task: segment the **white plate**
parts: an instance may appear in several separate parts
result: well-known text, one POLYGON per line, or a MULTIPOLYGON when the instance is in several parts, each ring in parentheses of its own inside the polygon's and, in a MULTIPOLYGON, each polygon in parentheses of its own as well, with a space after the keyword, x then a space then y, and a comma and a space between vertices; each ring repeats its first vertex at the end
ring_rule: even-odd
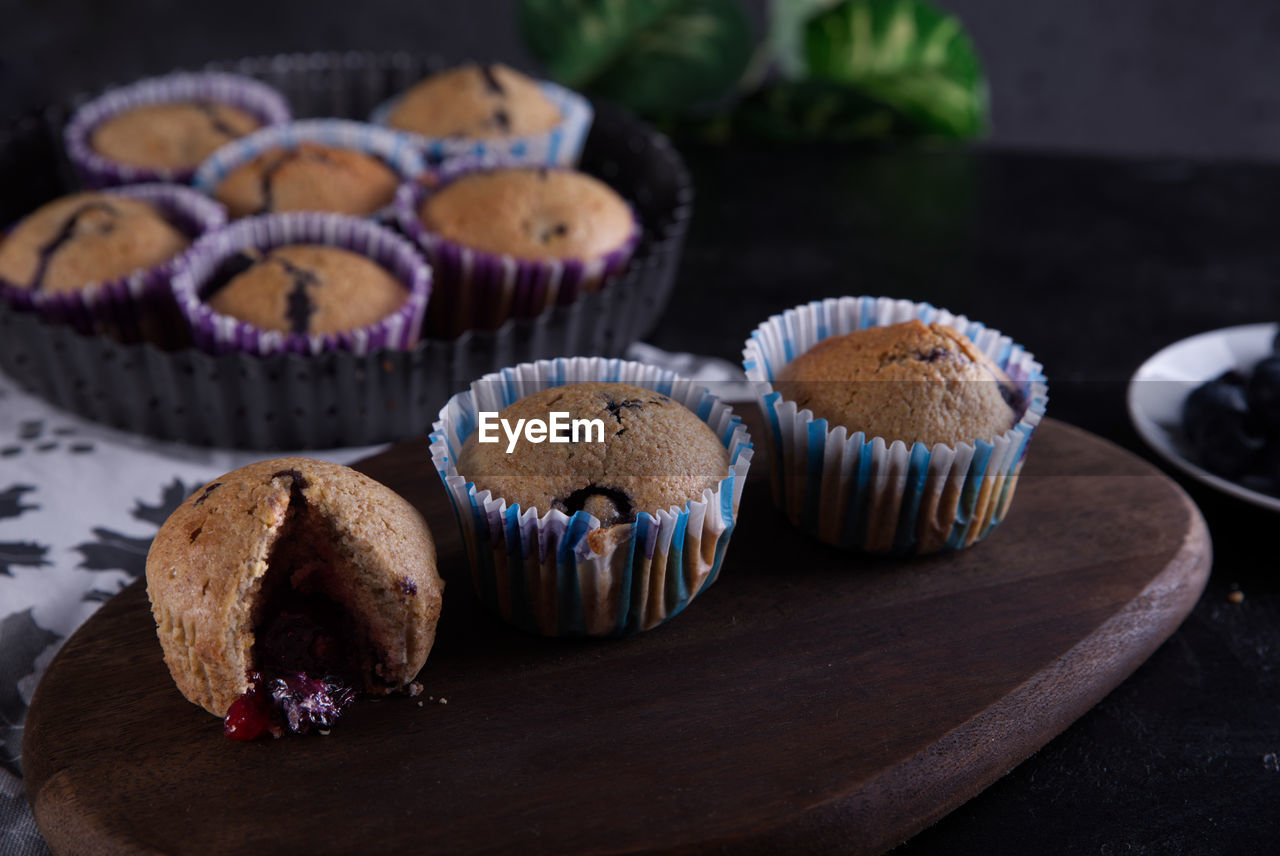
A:
POLYGON ((1280 497, 1266 492, 1266 481, 1258 477, 1247 477, 1240 482, 1231 481, 1211 473, 1194 463, 1194 455, 1180 425, 1183 403, 1193 389, 1233 368, 1249 373, 1260 360, 1272 354, 1272 342, 1280 325, 1265 323, 1226 328, 1196 335, 1167 346, 1141 365, 1130 381, 1127 393, 1129 415, 1138 433, 1158 454, 1189 475, 1224 492, 1264 508, 1280 511, 1280 497))

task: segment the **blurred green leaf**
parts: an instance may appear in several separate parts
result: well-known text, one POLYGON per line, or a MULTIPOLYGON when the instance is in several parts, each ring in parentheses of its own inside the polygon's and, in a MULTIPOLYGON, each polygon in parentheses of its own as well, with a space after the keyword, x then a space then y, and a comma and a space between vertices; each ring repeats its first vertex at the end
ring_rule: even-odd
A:
POLYGON ((758 90, 740 104, 734 115, 735 133, 776 142, 830 141, 835 142, 875 142, 906 136, 918 136, 918 128, 898 111, 845 85, 829 81, 778 81, 758 90))
POLYGON ((847 0, 811 18, 805 28, 804 47, 810 76, 814 79, 844 84, 892 109, 920 132, 951 137, 974 137, 986 129, 987 87, 974 46, 957 19, 923 0, 847 0))
POLYGON ((522 30, 533 53, 543 62, 552 77, 568 86, 616 101, 642 113, 655 114, 675 113, 717 99, 729 91, 741 76, 752 51, 751 27, 737 0, 523 0, 520 12, 522 30))
POLYGON ((804 29, 808 21, 818 13, 838 4, 841 0, 769 0, 768 12, 769 20, 768 44, 774 61, 779 71, 787 78, 799 78, 805 75, 807 68, 804 52, 804 29))

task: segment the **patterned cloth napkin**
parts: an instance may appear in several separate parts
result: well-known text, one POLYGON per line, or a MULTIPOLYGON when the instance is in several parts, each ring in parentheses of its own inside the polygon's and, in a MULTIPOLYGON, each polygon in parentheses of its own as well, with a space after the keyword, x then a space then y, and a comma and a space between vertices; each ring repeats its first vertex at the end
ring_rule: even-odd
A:
MULTIPOLYGON (((0 373, 0 854, 48 854, 28 807, 21 781, 21 744, 25 714, 37 681, 61 645, 101 604, 143 573, 147 551, 159 526, 190 492, 226 471, 277 453, 199 448, 126 434, 73 416, 21 391, 12 380, 0 373)), ((627 356, 703 381, 725 400, 742 400, 751 396, 740 370, 726 361, 686 354, 673 354, 637 343, 627 356)), ((346 464, 375 453, 381 446, 302 453, 346 464)))
MULTIPOLYGON (((190 492, 223 472, 277 453, 204 449, 133 436, 83 420, 20 391, 13 381, 0 374, 0 854, 42 854, 49 853, 36 828, 22 788, 20 751, 26 710, 37 681, 65 639, 105 601, 143 573, 147 550, 160 525, 190 492)), ((372 454, 381 446, 304 453, 344 464, 372 454)))

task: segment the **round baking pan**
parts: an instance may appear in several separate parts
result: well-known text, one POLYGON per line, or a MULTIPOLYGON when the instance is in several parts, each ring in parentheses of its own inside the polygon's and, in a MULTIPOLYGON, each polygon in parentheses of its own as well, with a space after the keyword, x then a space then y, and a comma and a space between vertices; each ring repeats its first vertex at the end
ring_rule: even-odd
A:
MULTIPOLYGON (((686 166, 665 136, 611 104, 595 103, 596 116, 578 167, 608 182, 636 208, 644 230, 629 267, 604 289, 565 306, 554 306, 535 318, 512 320, 495 331, 470 331, 455 339, 425 339, 412 351, 385 350, 363 356, 341 353, 263 357, 236 354, 214 356, 192 349, 165 351, 148 344, 125 345, 103 337, 83 335, 0 305, 0 367, 25 389, 75 413, 132 432, 203 445, 261 449, 314 448, 372 444, 426 433, 441 404, 477 377, 506 365, 565 355, 619 355, 654 328, 669 299, 692 206, 692 188, 686 166)), ((373 107, 442 66, 438 57, 397 53, 285 54, 209 64, 208 68, 233 71, 259 78, 284 92, 296 116, 366 117, 373 107)), ((61 128, 74 103, 20 118, 0 131, 0 181, 7 191, 0 200, 0 224, 10 224, 45 201, 78 187, 61 148, 61 128)))

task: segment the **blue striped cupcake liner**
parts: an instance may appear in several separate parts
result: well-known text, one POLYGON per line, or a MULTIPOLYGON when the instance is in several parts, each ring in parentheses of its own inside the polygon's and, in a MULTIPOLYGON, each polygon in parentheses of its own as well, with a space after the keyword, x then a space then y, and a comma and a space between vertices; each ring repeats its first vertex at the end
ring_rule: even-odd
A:
POLYGON ((652 628, 676 615, 717 579, 736 519, 753 451, 749 433, 733 410, 706 389, 658 367, 614 359, 576 357, 527 363, 488 374, 454 397, 441 410, 430 437, 430 454, 452 503, 469 560, 473 586, 480 599, 507 622, 545 636, 625 636, 652 628), (638 513, 633 523, 610 526, 608 538, 590 538, 602 521, 582 510, 571 516, 554 509, 542 513, 479 490, 457 470, 456 462, 466 440, 475 429, 480 411, 498 411, 517 400, 545 388, 592 381, 629 383, 662 393, 693 411, 714 431, 729 452, 730 464, 718 486, 680 507, 638 513))
POLYGON ((1033 430, 1044 416, 1048 398, 1046 376, 1031 354, 998 331, 929 304, 879 297, 843 297, 808 303, 770 318, 753 332, 744 349, 743 367, 755 390, 764 419, 774 501, 792 524, 832 546, 878 553, 920 554, 965 548, 977 542, 999 524, 1008 510, 1033 430), (1001 436, 954 445, 906 444, 827 424, 774 390, 772 384, 780 369, 823 339, 867 328, 914 320, 947 325, 966 335, 1019 386, 1028 407, 1019 422, 1001 436))
MULTIPOLYGON (((428 137, 417 134, 409 134, 417 142, 429 165, 440 165, 457 158, 497 159, 529 165, 549 165, 572 166, 577 164, 595 113, 590 102, 580 94, 548 81, 540 81, 538 85, 543 93, 559 110, 562 121, 547 132, 523 136, 482 138, 443 137, 428 137)), ((388 126, 388 119, 399 101, 397 96, 381 104, 371 114, 370 121, 376 125, 388 126)))
POLYGON ((489 330, 498 328, 510 318, 533 318, 555 305, 570 305, 583 295, 602 290, 612 278, 625 270, 641 238, 641 224, 632 207, 633 231, 619 247, 595 259, 525 259, 475 249, 435 234, 424 225, 417 212, 428 197, 457 179, 476 171, 529 166, 502 161, 461 159, 426 173, 422 179, 401 185, 394 204, 398 227, 422 248, 435 273, 435 297, 427 322, 428 335, 449 339, 471 329, 489 330))
MULTIPOLYGON (((171 280, 186 265, 195 243, 185 251, 153 267, 138 269, 120 277, 89 284, 77 291, 61 292, 33 291, 25 286, 0 279, 0 298, 21 311, 28 311, 48 320, 69 325, 84 334, 101 333, 126 343, 150 340, 160 344, 173 344, 171 327, 177 322, 171 280)), ((160 183, 149 183, 106 188, 98 192, 139 200, 153 205, 175 226, 195 242, 203 236, 225 226, 226 214, 222 206, 187 187, 160 183)))
POLYGON ((64 130, 64 143, 69 157, 82 182, 88 187, 95 188, 143 182, 169 182, 185 184, 191 180, 195 168, 173 169, 135 166, 114 161, 97 153, 90 144, 91 134, 102 122, 116 115, 146 105, 184 101, 202 101, 223 104, 241 109, 258 119, 265 126, 288 122, 291 117, 289 106, 283 96, 273 88, 259 81, 239 75, 218 72, 180 73, 151 78, 109 91, 77 108, 64 130))
POLYGON ((405 350, 413 348, 419 340, 431 288, 431 269, 409 241, 387 228, 362 218, 317 212, 294 212, 241 219, 197 242, 182 270, 172 280, 177 303, 190 327, 196 346, 214 354, 237 352, 261 355, 284 353, 317 354, 334 349, 363 355, 384 348, 405 350), (318 244, 341 248, 368 257, 392 273, 406 287, 406 301, 395 312, 373 324, 347 331, 327 334, 305 334, 263 330, 231 316, 216 312, 204 300, 227 260, 245 250, 265 251, 293 244, 318 244))
MULTIPOLYGON (((388 166, 402 182, 416 178, 424 171, 425 163, 419 150, 410 135, 365 123, 340 119, 308 119, 263 128, 219 148, 196 169, 191 185, 202 192, 214 197, 217 188, 230 173, 268 151, 293 149, 302 143, 311 143, 358 151, 376 158, 388 166)), ((390 219, 394 203, 389 204, 372 215, 375 219, 390 219)))

